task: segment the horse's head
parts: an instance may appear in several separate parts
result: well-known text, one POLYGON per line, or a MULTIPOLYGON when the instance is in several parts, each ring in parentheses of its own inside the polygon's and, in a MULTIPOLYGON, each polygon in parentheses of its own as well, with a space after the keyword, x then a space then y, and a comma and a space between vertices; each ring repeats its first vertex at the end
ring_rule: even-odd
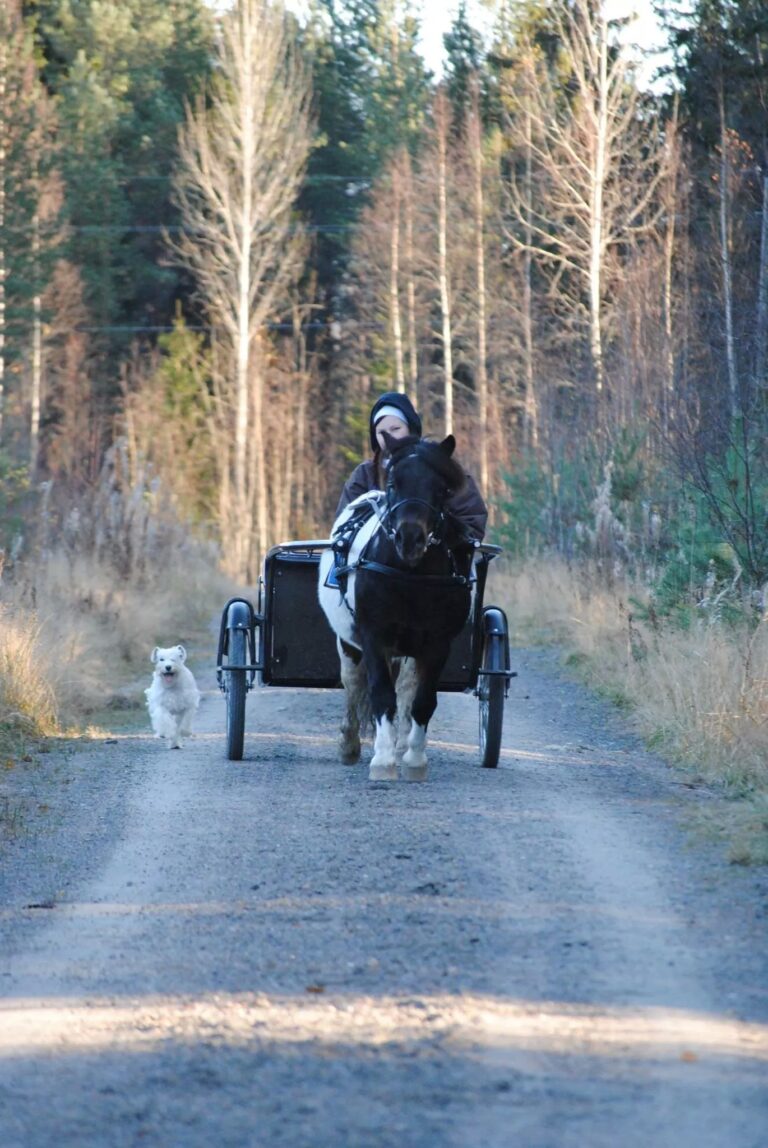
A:
POLYGON ((446 499, 464 485, 465 480, 463 468, 452 457, 456 441, 451 434, 440 443, 423 440, 412 436, 397 440, 385 434, 386 445, 390 458, 387 483, 386 529, 401 560, 410 566, 414 566, 422 559, 430 544, 440 540, 446 499))

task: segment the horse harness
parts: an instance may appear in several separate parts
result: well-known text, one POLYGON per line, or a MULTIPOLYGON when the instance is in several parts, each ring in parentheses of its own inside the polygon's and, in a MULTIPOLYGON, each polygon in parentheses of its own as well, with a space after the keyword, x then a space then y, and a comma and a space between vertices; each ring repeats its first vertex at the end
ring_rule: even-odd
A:
POLYGON ((404 581, 415 581, 422 585, 466 587, 474 580, 459 572, 453 551, 446 545, 442 535, 446 517, 442 510, 438 510, 425 500, 413 497, 392 503, 393 486, 390 479, 384 496, 379 492, 362 497, 350 516, 335 529, 332 538, 334 563, 325 584, 337 587, 350 614, 354 617, 354 610, 347 597, 348 576, 361 570, 404 581), (449 557, 453 571, 447 574, 425 574, 396 568, 367 557, 367 550, 379 529, 383 530, 389 540, 394 544, 395 533, 390 524, 391 517, 402 505, 416 503, 427 506, 435 515, 435 524, 428 536, 427 546, 441 547, 449 557), (379 520, 358 555, 350 563, 349 553, 355 538, 374 513, 379 520), (384 500, 384 512, 380 512, 384 500))

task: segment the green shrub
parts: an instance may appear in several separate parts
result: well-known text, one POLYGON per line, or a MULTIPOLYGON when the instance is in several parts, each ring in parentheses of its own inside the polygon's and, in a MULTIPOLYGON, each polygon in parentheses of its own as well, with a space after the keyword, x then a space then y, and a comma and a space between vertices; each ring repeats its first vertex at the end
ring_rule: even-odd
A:
POLYGON ((0 548, 5 550, 13 547, 15 539, 24 532, 24 516, 30 488, 28 471, 26 467, 11 460, 7 454, 0 449, 0 548))

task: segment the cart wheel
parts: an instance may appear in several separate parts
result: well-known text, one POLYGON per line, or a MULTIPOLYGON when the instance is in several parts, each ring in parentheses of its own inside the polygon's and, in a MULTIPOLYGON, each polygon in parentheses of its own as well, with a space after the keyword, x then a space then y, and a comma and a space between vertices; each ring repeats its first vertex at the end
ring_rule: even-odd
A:
POLYGON ((479 737, 482 767, 495 768, 498 764, 501 745, 505 688, 505 678, 503 674, 483 674, 482 670, 504 671, 506 667, 504 637, 497 633, 486 634, 478 689, 479 703, 479 737))
MULTIPOLYGON (((227 734, 227 755, 230 760, 241 760, 243 756, 244 740, 246 684, 246 670, 234 669, 226 672, 227 734)), ((247 661, 247 644, 245 631, 238 629, 230 629, 228 636, 228 663, 238 666, 245 666, 247 661)))

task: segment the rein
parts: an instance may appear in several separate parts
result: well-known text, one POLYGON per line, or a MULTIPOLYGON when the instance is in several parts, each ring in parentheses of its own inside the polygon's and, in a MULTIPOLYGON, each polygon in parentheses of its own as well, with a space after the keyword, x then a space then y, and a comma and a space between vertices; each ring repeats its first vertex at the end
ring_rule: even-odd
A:
MULTIPOLYGON (((366 551, 376 537, 375 530, 360 556, 351 563, 337 564, 335 568, 337 576, 344 577, 362 570, 406 582, 411 581, 421 585, 465 587, 473 583, 473 577, 459 574, 453 552, 442 539, 435 538, 431 544, 442 548, 450 559, 453 572, 446 574, 430 574, 397 568, 366 557, 366 551)), ((385 526, 386 513, 379 517, 378 529, 382 529, 389 541, 393 542, 392 536, 385 526)), ((343 600, 352 614, 354 613, 347 599, 345 590, 340 588, 343 600)), ((441 523, 444 517, 441 512, 441 523)))

